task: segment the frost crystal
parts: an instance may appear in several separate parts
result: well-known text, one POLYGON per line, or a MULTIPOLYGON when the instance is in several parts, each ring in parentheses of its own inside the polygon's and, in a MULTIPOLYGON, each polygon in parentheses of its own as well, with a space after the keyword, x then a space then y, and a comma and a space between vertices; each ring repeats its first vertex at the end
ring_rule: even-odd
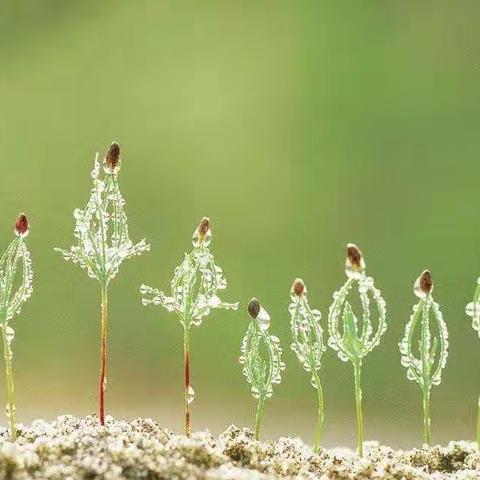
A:
POLYGON ((215 264, 215 259, 209 248, 212 236, 208 218, 204 218, 194 232, 192 239, 194 249, 189 253, 185 253, 183 262, 175 269, 173 278, 171 282, 171 294, 167 295, 163 291, 144 285, 139 288, 143 298, 141 302, 145 305, 160 305, 170 312, 175 312, 179 315, 181 323, 188 329, 192 325, 200 325, 203 318, 209 314, 212 309, 237 309, 239 304, 223 302, 218 295, 220 291, 226 289, 227 283, 223 270, 215 264))
POLYGON ((336 350, 339 357, 342 361, 351 361, 355 363, 359 362, 380 343, 380 339, 387 329, 386 316, 386 304, 379 290, 375 287, 373 278, 365 275, 365 263, 361 254, 356 246, 349 244, 347 248, 346 273, 347 281, 333 296, 333 302, 330 306, 328 320, 329 337, 328 344, 332 349, 336 350), (347 299, 356 282, 361 306, 361 319, 358 319, 347 299), (376 307, 378 317, 376 331, 372 322, 370 308, 372 300, 376 307))
POLYGON ((14 382, 13 377, 13 352, 12 347, 15 336, 15 330, 8 324, 15 315, 20 313, 22 306, 32 294, 33 288, 33 273, 30 253, 26 247, 25 240, 29 232, 29 223, 25 214, 21 214, 17 219, 14 229, 16 236, 0 259, 0 328, 2 333, 4 348, 5 369, 7 380, 7 401, 6 412, 10 425, 10 434, 12 439, 16 439, 14 382))
POLYGON ((421 274, 414 287, 414 293, 421 298, 413 308, 413 312, 406 326, 404 336, 399 344, 402 365, 407 369, 407 378, 418 383, 424 391, 430 392, 432 386, 440 384, 442 371, 445 367, 448 355, 448 331, 439 306, 433 299, 431 292, 433 288, 430 272, 426 271, 421 274), (430 280, 431 287, 427 292, 423 288, 423 295, 419 295, 419 286, 427 276, 430 280), (417 357, 413 345, 418 345, 417 357))
POLYGON ((117 177, 120 167, 118 144, 114 144, 110 147, 104 162, 104 173, 102 177, 98 153, 96 156, 92 173, 93 187, 89 201, 84 209, 78 209, 74 210, 75 226, 74 233, 77 243, 68 250, 58 248, 54 250, 61 253, 66 260, 77 264, 82 268, 86 269, 90 277, 98 280, 101 284, 108 285, 116 275, 123 261, 149 250, 150 246, 143 240, 136 244, 130 240, 124 199, 120 191, 117 177))
POLYGON ((312 375, 312 385, 317 389, 319 385, 314 385, 317 381, 312 372, 318 372, 320 369, 322 356, 326 349, 323 339, 323 330, 320 324, 321 316, 320 311, 310 308, 307 296, 307 291, 302 281, 297 278, 292 287, 291 296, 292 302, 289 306, 289 312, 291 316, 291 330, 293 341, 290 348, 294 351, 304 370, 312 375))
POLYGON ((279 339, 275 336, 268 333, 269 327, 271 322, 268 312, 260 305, 256 299, 252 299, 249 305, 248 311, 252 319, 242 340, 240 362, 243 366, 243 373, 246 377, 248 382, 251 386, 251 392, 254 398, 264 400, 273 396, 273 385, 282 383, 281 372, 285 369, 285 365, 281 360, 282 350, 279 339), (253 304, 260 307, 254 309, 250 308, 253 304), (252 316, 252 312, 257 312, 257 316, 252 316))

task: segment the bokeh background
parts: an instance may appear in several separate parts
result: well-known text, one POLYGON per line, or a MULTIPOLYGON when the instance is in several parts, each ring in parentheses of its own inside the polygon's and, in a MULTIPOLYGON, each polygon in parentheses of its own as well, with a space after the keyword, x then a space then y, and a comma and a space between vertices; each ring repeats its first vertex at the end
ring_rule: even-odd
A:
MULTIPOLYGON (((193 382, 198 396, 193 407, 193 427, 220 432, 231 423, 251 425, 255 407, 238 363, 239 345, 248 321, 244 304, 255 294, 273 315, 272 329, 284 342, 287 372, 266 409, 265 436, 300 435, 310 441, 315 421, 315 396, 307 378, 289 348, 289 288, 294 277, 302 276, 308 285, 312 304, 326 314, 333 293, 343 281, 344 244, 352 240, 362 247, 369 269, 387 299, 389 328, 380 347, 367 358, 364 371, 364 403, 367 437, 395 445, 421 444, 421 407, 419 386, 406 380, 397 345, 413 305, 412 283, 423 268, 431 268, 436 280, 435 296, 443 308, 451 336, 450 354, 442 385, 433 391, 433 440, 474 438, 476 401, 480 392, 480 341, 464 312, 480 272, 479 186, 480 68, 479 2, 475 1, 325 1, 64 1, 0 1, 0 244, 5 246, 12 236, 11 224, 19 211, 27 211, 33 224, 29 242, 35 262, 35 292, 20 318, 16 318, 15 364, 18 419, 22 421, 68 413, 83 415, 96 411, 98 362, 99 288, 78 267, 65 263, 52 247, 72 244, 73 208, 85 205, 91 185, 90 173, 95 151, 103 152, 114 138, 122 143, 124 160, 120 181, 125 195, 133 239, 148 238, 152 252, 125 264, 111 289, 108 411, 120 419, 147 415, 180 432, 182 425, 182 332, 176 317, 158 308, 142 308, 138 287, 142 282, 166 288, 200 218, 208 214, 214 222, 214 251, 231 284, 223 297, 243 302, 239 312, 216 312, 192 332, 193 382)), ((328 350, 322 372, 326 395, 325 445, 354 445, 353 377, 351 368, 328 350)))

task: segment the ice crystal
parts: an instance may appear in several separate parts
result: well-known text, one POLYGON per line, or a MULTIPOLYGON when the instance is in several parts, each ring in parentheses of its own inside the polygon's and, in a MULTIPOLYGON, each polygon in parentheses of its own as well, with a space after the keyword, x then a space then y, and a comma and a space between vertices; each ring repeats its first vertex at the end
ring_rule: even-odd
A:
POLYGON ((310 376, 312 387, 317 390, 318 400, 318 419, 315 437, 314 451, 318 451, 320 447, 320 438, 324 417, 324 404, 323 391, 319 373, 321 366, 322 356, 326 349, 323 338, 323 330, 320 324, 321 316, 320 311, 311 308, 308 301, 306 287, 304 283, 301 279, 296 279, 292 285, 291 294, 291 298, 292 302, 289 306, 289 312, 291 316, 291 332, 293 339, 291 347, 304 369, 310 376))
POLYGON ((220 299, 219 292, 227 288, 227 282, 222 268, 216 265, 214 257, 209 248, 212 236, 209 220, 205 217, 195 230, 192 238, 193 250, 189 253, 185 253, 183 262, 175 269, 173 278, 171 282, 171 294, 169 295, 158 289, 143 285, 139 288, 143 298, 141 302, 145 305, 161 305, 168 311, 177 313, 182 324, 188 329, 192 325, 200 325, 204 317, 208 315, 212 309, 237 309, 239 304, 225 302, 220 299), (208 221, 208 228, 204 227, 208 221))
POLYGON ((474 295, 473 301, 467 304, 465 311, 466 311, 467 316, 472 317, 472 326, 477 332, 480 337, 480 276, 477 280, 477 286, 474 295))
POLYGON ((93 187, 89 201, 84 209, 75 209, 74 214, 75 224, 74 235, 77 243, 68 250, 57 248, 56 251, 60 252, 66 260, 78 264, 81 268, 86 269, 89 276, 97 280, 103 285, 108 285, 118 273, 120 267, 124 260, 141 254, 149 250, 150 246, 143 240, 135 244, 130 239, 127 218, 125 211, 125 201, 120 190, 118 180, 118 173, 120 169, 120 161, 118 144, 114 142, 110 147, 104 161, 104 174, 101 176, 101 167, 97 153, 92 173, 93 187))
POLYGON ((251 316, 251 320, 241 344, 241 350, 240 363, 243 364, 243 373, 246 377, 248 382, 251 386, 251 392, 255 399, 263 399, 270 398, 273 394, 273 385, 281 383, 281 374, 285 367, 281 357, 282 351, 279 339, 275 336, 269 334, 269 327, 271 322, 269 314, 260 304, 256 299, 251 299, 248 310, 251 316), (252 312, 258 310, 257 316, 252 316, 252 312), (258 309, 251 308, 252 305, 258 305, 258 309))
POLYGON ((418 383, 422 390, 424 397, 424 423, 425 427, 424 436, 425 443, 430 443, 430 416, 429 412, 430 392, 432 386, 441 384, 441 374, 446 365, 448 354, 448 333, 446 324, 439 306, 433 299, 432 295, 433 285, 431 273, 426 269, 418 278, 414 286, 414 293, 420 299, 414 307, 409 321, 406 326, 404 336, 399 344, 401 356, 401 363, 407 370, 407 378, 418 383), (415 351, 415 343, 417 343, 417 351, 415 351))
MULTIPOLYGON (((289 306, 289 312, 291 316, 291 331, 293 339, 291 347, 306 372, 311 373, 320 371, 322 356, 326 349, 323 339, 323 330, 320 324, 321 316, 320 311, 311 308, 308 301, 306 288, 301 279, 297 279, 292 286, 291 295, 292 301, 289 306), (300 288, 301 284, 304 287, 300 288)), ((315 381, 312 375, 312 383, 315 381)))
POLYGON ((344 285, 333 296, 333 302, 330 306, 328 320, 329 336, 328 345, 335 350, 342 361, 359 362, 380 343, 381 338, 387 329, 386 316, 386 304, 379 290, 375 287, 373 278, 366 275, 365 270, 365 264, 362 254, 355 245, 349 244, 347 248, 346 274, 348 278, 344 285), (348 296, 356 282, 361 306, 361 319, 357 318, 348 300, 348 296), (372 317, 370 309, 372 301, 375 304, 378 316, 376 330, 371 318, 372 317))
POLYGON ((2 332, 7 381, 7 403, 6 412, 10 422, 10 433, 14 440, 16 436, 15 423, 15 403, 12 360, 13 362, 13 352, 12 347, 15 336, 15 330, 8 324, 16 314, 20 314, 22 306, 32 294, 33 286, 33 274, 31 256, 25 242, 29 232, 29 222, 24 213, 17 218, 14 229, 16 236, 0 259, 0 327, 2 332))

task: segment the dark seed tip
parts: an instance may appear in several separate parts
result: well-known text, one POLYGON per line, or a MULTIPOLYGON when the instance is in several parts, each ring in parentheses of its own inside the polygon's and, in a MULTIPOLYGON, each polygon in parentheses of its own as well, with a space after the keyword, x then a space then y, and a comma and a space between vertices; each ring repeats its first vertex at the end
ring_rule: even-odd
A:
POLYGON ((29 223, 27 218, 25 214, 21 213, 17 218, 14 229, 17 235, 22 237, 27 235, 29 231, 29 223))
POLYGON ((120 147, 119 143, 114 141, 110 146, 106 154, 105 158, 105 162, 108 168, 112 170, 116 169, 119 163, 120 159, 120 147))
POLYGON ((210 228, 210 219, 207 217, 203 217, 198 226, 198 233, 201 240, 203 240, 207 234, 207 233, 210 228))
POLYGON ((426 271, 423 271, 420 277, 419 284, 421 291, 427 295, 432 292, 433 286, 433 281, 431 273, 429 270, 424 270, 426 271))
POLYGON ((256 319, 257 318, 260 311, 260 304, 256 298, 252 298, 248 304, 247 309, 248 313, 252 319, 256 319))
POLYGON ((305 290, 305 285, 302 279, 298 278, 294 281, 292 288, 293 293, 297 296, 299 297, 302 296, 305 290))
POLYGON ((358 247, 354 244, 350 242, 347 246, 347 256, 352 266, 357 268, 361 268, 362 258, 362 253, 358 247))

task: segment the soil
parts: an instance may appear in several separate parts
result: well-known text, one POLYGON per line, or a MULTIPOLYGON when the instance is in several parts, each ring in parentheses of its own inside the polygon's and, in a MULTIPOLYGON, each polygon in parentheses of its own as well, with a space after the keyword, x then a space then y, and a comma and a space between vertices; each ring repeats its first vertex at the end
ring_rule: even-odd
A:
POLYGON ((302 440, 294 438, 280 438, 274 442, 256 442, 250 429, 231 426, 218 438, 207 431, 196 433, 189 438, 175 434, 157 424, 154 420, 141 418, 130 422, 116 420, 108 416, 106 426, 101 428, 95 415, 81 419, 71 416, 63 416, 50 423, 39 419, 29 426, 18 425, 19 434, 16 442, 11 442, 6 428, 0 429, 0 478, 13 480, 34 479, 108 479, 200 479, 213 480, 282 479, 286 478, 331 480, 340 479, 480 479, 480 455, 475 442, 452 442, 445 447, 438 446, 407 451, 397 450, 371 442, 366 445, 365 457, 361 458, 349 449, 327 449, 316 454, 302 440))

